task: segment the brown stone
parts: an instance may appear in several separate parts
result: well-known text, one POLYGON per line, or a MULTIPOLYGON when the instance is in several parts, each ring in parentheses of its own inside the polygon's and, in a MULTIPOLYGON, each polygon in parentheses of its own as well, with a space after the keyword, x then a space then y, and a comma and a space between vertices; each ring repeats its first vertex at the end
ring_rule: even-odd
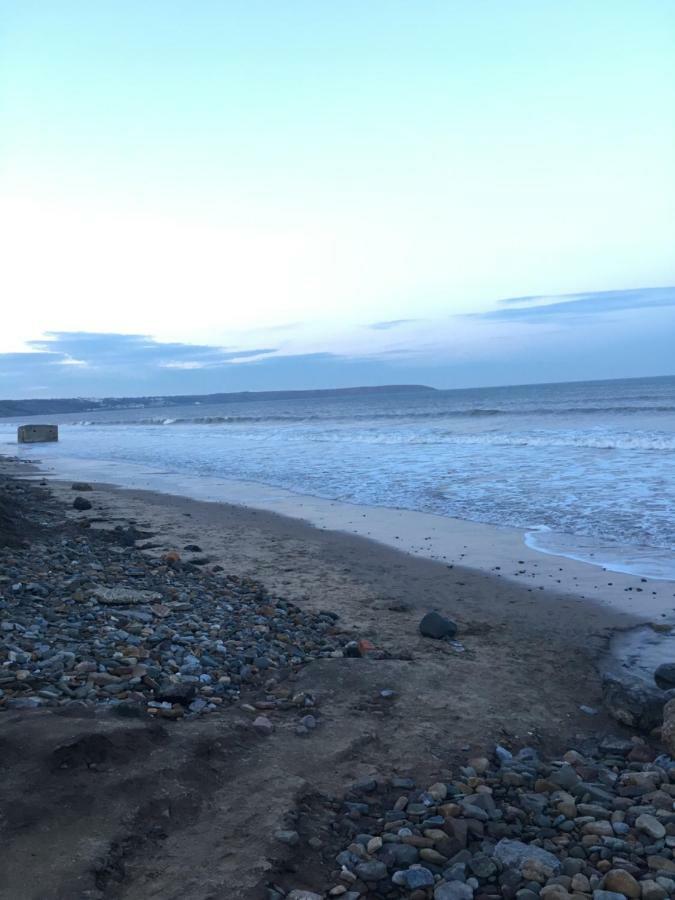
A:
POLYGON ((635 878, 628 872, 622 869, 613 869, 605 875, 604 886, 605 890, 624 894, 627 898, 639 898, 641 895, 641 889, 639 884, 635 878))

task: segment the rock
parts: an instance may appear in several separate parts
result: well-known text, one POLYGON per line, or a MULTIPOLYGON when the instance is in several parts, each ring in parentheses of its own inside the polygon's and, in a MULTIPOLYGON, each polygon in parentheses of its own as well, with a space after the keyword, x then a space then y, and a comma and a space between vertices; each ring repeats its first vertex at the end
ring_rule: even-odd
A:
POLYGON ((572 878, 570 887, 573 892, 584 893, 589 893, 591 889, 589 880, 587 876, 580 872, 577 872, 572 878))
POLYGON ((647 863, 650 869, 657 872, 670 875, 675 873, 675 862, 671 859, 654 854, 647 856, 647 863))
POLYGON ((295 889, 286 894, 286 900, 323 900, 323 895, 312 891, 295 889))
POLYGON ((409 890, 414 890, 427 887, 434 885, 434 876, 430 870, 421 866, 414 866, 404 871, 400 870, 394 873, 392 877, 392 882, 399 886, 405 887, 409 890))
POLYGON ((544 900, 568 900, 571 896, 564 886, 557 884, 549 885, 542 888, 540 892, 540 897, 544 900))
POLYGON ((253 722, 253 727, 261 734, 269 735, 274 731, 274 726, 270 719, 265 716, 258 716, 253 722))
POLYGON ((635 878, 628 872, 622 869, 613 869, 605 874, 604 885, 605 890, 625 895, 628 898, 640 898, 641 894, 641 889, 639 884, 635 878))
POLYGON ((92 491, 93 487, 89 483, 81 482, 75 482, 71 485, 71 489, 80 492, 85 492, 92 491))
POLYGON ((445 800, 447 796, 447 786, 441 782, 437 782, 429 787, 427 791, 434 801, 441 802, 445 800))
POLYGON ((667 896, 667 891, 655 881, 647 878, 640 883, 642 900, 666 900, 667 896))
POLYGON ((455 636, 457 632, 457 626, 453 621, 448 619, 436 612, 429 612, 424 616, 419 625, 419 631, 423 636, 436 639, 451 638, 455 636))
POLYGON ((474 888, 465 883, 458 881, 438 884, 434 890, 434 900, 472 900, 474 893, 474 888))
POLYGON ((357 864, 354 870, 356 875, 365 882, 375 882, 387 878, 388 872, 387 867, 383 862, 376 860, 366 862, 357 864))
POLYGON ((663 717, 664 704, 670 699, 669 694, 656 687, 651 688, 648 684, 636 678, 624 677, 620 678, 607 674, 603 677, 602 686, 604 703, 609 713, 619 722, 630 727, 647 732, 661 724, 663 717))
POLYGON ((513 868, 522 871, 526 863, 538 863, 555 875, 560 872, 561 864, 557 857, 542 848, 526 844, 517 840, 512 840, 504 838, 496 845, 493 855, 505 868, 513 868))
POLYGON ((593 900, 627 900, 624 894, 611 891, 601 890, 594 890, 593 895, 593 900))
POLYGON ((275 839, 279 842, 289 846, 296 846, 300 841, 300 837, 297 831, 291 830, 280 830, 275 833, 275 839))
POLYGON ((92 598, 105 605, 120 606, 143 604, 152 604, 162 599, 161 594, 151 591, 130 589, 122 587, 115 587, 111 588, 99 587, 92 592, 92 598))
POLYGON ((663 838, 666 834, 666 830, 662 823, 654 816, 649 814, 643 814, 637 817, 635 824, 637 828, 641 831, 645 832, 650 837, 655 840, 663 838))
POLYGON ((675 699, 668 701, 665 705, 663 711, 662 740, 667 750, 671 757, 675 757, 675 699))
POLYGON ((673 688, 675 688, 675 663, 665 663, 658 666, 654 673, 654 679, 659 688, 666 690, 673 688))
POLYGON ((196 691, 196 685, 192 683, 174 682, 167 680, 162 682, 155 692, 155 696, 157 700, 173 704, 176 703, 184 705, 188 705, 195 695, 196 691))
POLYGON ((74 499, 72 506, 75 509, 79 511, 84 511, 92 509, 92 503, 84 497, 79 496, 74 499))

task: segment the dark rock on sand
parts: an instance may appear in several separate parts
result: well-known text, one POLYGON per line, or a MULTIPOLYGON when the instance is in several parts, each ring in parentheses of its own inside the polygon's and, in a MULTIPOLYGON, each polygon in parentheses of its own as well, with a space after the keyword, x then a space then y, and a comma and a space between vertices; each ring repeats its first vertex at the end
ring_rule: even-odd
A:
POLYGON ((665 663, 658 666, 654 674, 654 677, 657 685, 664 690, 675 688, 675 663, 665 663))
POLYGON ((177 683, 169 681, 163 681, 155 693, 156 698, 161 701, 186 705, 194 698, 196 691, 196 687, 194 683, 177 683))
POLYGON ((424 636, 436 639, 441 639, 446 637, 453 638, 457 632, 457 626, 453 621, 448 619, 436 612, 430 612, 424 616, 419 625, 419 631, 424 636))
POLYGON ((602 685, 604 704, 611 716, 623 724, 647 733, 662 723, 664 704, 675 695, 675 691, 665 691, 655 687, 651 687, 640 679, 629 677, 622 678, 612 674, 605 674, 602 685))
POLYGON ((74 499, 73 504, 73 508, 79 511, 83 511, 87 510, 92 509, 92 503, 88 500, 79 496, 74 499))
POLYGON ((71 487, 71 489, 77 491, 81 492, 85 492, 92 491, 93 487, 89 484, 85 482, 74 482, 71 487))

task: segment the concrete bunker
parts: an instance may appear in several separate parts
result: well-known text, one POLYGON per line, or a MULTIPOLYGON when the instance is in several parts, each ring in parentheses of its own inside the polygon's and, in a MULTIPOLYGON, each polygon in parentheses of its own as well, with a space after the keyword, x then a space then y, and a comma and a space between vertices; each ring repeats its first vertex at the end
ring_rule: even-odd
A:
POLYGON ((33 424, 31 425, 22 425, 18 427, 17 436, 18 443, 33 443, 58 441, 58 426, 49 424, 33 424))

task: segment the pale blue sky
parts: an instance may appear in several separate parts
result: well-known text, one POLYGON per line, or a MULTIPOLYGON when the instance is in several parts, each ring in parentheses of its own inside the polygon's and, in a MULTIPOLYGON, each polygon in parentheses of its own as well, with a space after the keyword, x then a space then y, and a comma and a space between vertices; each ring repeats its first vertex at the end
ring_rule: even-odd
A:
POLYGON ((48 333, 110 333, 109 348, 121 346, 115 335, 147 335, 151 341, 226 348, 216 366, 196 348, 193 357, 150 354, 145 390, 246 387, 304 386, 320 381, 335 383, 429 380, 440 386, 553 380, 572 351, 585 378, 673 372, 668 336, 675 342, 673 303, 641 306, 652 288, 675 284, 675 5, 671 1, 491 2, 330 2, 295 0, 228 2, 0 0, 0 233, 3 249, 0 289, 5 309, 0 337, 0 396, 54 393, 128 393, 134 375, 124 354, 62 355, 64 338, 52 338, 51 359, 35 343, 48 333), (597 296, 590 318, 507 316, 500 299, 532 295, 544 298, 634 289, 621 309, 597 296), (389 328, 372 328, 374 322, 415 319, 389 328))

